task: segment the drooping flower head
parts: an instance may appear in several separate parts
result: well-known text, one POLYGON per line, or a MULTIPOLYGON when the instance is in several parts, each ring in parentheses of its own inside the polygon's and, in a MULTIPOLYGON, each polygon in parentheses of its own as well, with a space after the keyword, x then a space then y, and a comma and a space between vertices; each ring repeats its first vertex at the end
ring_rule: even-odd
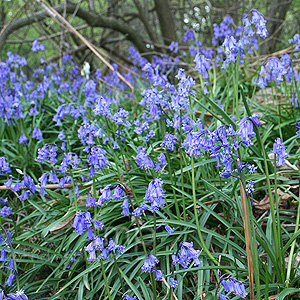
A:
POLYGON ((286 151, 284 144, 282 143, 280 138, 277 138, 274 143, 273 146, 273 150, 272 152, 277 155, 277 165, 282 165, 284 160, 288 157, 288 153, 286 151))

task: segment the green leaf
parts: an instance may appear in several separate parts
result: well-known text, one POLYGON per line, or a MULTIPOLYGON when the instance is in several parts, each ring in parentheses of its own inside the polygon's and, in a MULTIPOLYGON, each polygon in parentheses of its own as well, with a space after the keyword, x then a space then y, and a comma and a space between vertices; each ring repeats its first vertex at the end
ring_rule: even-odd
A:
POLYGON ((278 296, 276 299, 277 300, 281 300, 285 299, 285 297, 291 294, 298 293, 300 292, 300 289, 296 288, 285 288, 278 296))

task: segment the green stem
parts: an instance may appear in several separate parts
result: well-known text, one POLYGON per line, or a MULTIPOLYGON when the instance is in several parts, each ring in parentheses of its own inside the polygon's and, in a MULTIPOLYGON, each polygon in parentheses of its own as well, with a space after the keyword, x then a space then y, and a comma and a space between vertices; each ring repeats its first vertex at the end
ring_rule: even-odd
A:
MULTIPOLYGON (((291 249, 289 255, 289 259, 287 269, 286 282, 285 280, 286 287, 288 287, 290 282, 290 277, 292 265, 294 252, 296 243, 296 240, 294 240, 292 244, 291 249)), ((299 230, 300 211, 300 194, 299 196, 298 203, 298 207, 296 221, 294 234, 296 234, 299 230)), ((300 181, 299 179, 299 183, 300 185, 300 181)))
POLYGON ((107 278, 105 272, 103 261, 102 257, 100 260, 101 264, 102 272, 105 283, 105 285, 107 292, 109 300, 112 300, 110 292, 108 283, 107 278))
POLYGON ((113 255, 115 267, 117 268, 118 276, 122 287, 122 291, 124 295, 126 292, 125 285, 124 287, 123 281, 121 276, 119 266, 118 268, 117 260, 114 252, 113 255))
POLYGON ((261 146, 261 150, 263 154, 264 166, 267 183, 268 193, 270 201, 269 200, 270 206, 270 210, 272 222, 273 231, 275 244, 276 257, 279 261, 280 259, 281 254, 280 247, 278 237, 278 232, 276 222, 274 204, 273 198, 271 190, 271 186, 269 172, 268 164, 265 150, 261 137, 256 129, 256 135, 261 146))
MULTIPOLYGON (((153 255, 156 256, 156 213, 153 214, 154 228, 154 235, 153 239, 154 237, 153 244, 153 255)), ((153 294, 154 300, 158 299, 157 298, 156 291, 156 285, 155 274, 153 271, 152 275, 153 279, 152 278, 153 284, 153 294)))
POLYGON ((213 262, 216 265, 218 265, 218 261, 213 257, 206 245, 202 235, 200 227, 199 222, 198 214, 196 204, 197 206, 196 195, 195 177, 194 166, 194 157, 191 158, 192 183, 193 201, 194 207, 194 211, 197 229, 198 234, 202 247, 208 256, 213 262))
POLYGON ((1 223, 0 222, 0 226, 7 238, 8 243, 10 248, 11 253, 14 265, 14 269, 16 273, 16 278, 18 292, 20 289, 19 276, 18 272, 17 267, 15 256, 14 250, 10 239, 5 229, 1 223))
MULTIPOLYGON (((169 157, 169 153, 170 152, 166 151, 166 156, 168 164, 169 173, 171 181, 172 186, 174 186, 173 176, 172 172, 170 156, 169 157)), ((180 219, 180 214, 177 198, 176 193, 174 188, 172 188, 174 200, 175 200, 175 204, 176 214, 179 221, 180 219)))

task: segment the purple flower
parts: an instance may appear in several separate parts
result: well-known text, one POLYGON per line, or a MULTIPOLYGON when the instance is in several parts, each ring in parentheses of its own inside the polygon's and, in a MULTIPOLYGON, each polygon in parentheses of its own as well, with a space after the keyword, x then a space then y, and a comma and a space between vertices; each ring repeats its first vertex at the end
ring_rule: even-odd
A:
POLYGON ((178 286, 178 281, 176 280, 172 277, 170 277, 170 284, 171 288, 176 288, 177 284, 178 286))
POLYGON ((160 146, 163 147, 165 147, 167 150, 174 151, 174 147, 176 140, 176 135, 169 134, 167 131, 165 134, 165 138, 163 142, 162 142, 160 146))
POLYGON ((142 168, 140 169, 145 169, 154 168, 154 165, 152 159, 148 157, 148 155, 146 153, 146 148, 140 146, 137 148, 138 152, 138 153, 135 159, 136 163, 142 168))
POLYGON ((114 188, 114 193, 112 197, 113 200, 121 200, 121 198, 122 198, 124 194, 124 190, 120 187, 122 186, 117 185, 115 189, 114 188))
POLYGON ((32 45, 32 51, 34 52, 41 51, 45 51, 45 46, 41 43, 40 45, 37 40, 34 40, 33 44, 32 45))
POLYGON ((22 134, 19 139, 19 143, 21 144, 25 144, 28 145, 29 140, 26 136, 25 134, 22 134))
POLYGON ((0 251, 0 261, 5 261, 6 259, 6 253, 4 248, 3 247, 0 251))
POLYGON ((41 130, 35 127, 33 130, 32 137, 33 138, 38 139, 36 140, 41 140, 42 138, 42 134, 41 130))
POLYGON ((0 170, 3 172, 11 172, 11 169, 9 163, 6 162, 6 158, 3 156, 4 157, 0 157, 0 170))
POLYGON ((129 216, 130 214, 130 213, 129 209, 130 205, 128 197, 125 197, 121 206, 122 209, 123 207, 123 210, 121 214, 123 214, 125 216, 129 216))
POLYGON ((92 196, 89 194, 86 200, 87 202, 86 207, 95 207, 96 205, 96 198, 93 196, 92 196))
POLYGON ((5 285, 12 286, 14 278, 15 278, 15 276, 14 272, 10 274, 6 282, 5 281, 5 285))
POLYGON ((99 228, 101 229, 99 230, 102 230, 104 226, 104 222, 102 221, 95 220, 94 223, 95 226, 99 228))
POLYGON ((280 138, 277 138, 274 143, 273 145, 273 149, 272 154, 273 152, 276 156, 277 154, 277 165, 282 165, 284 160, 289 156, 287 152, 286 151, 284 144, 282 143, 280 138))
POLYGON ((149 252, 148 256, 147 256, 143 265, 141 268, 143 272, 152 272, 153 269, 158 262, 159 264, 159 260, 153 255, 149 253, 151 252, 149 252))
MULTIPOLYGON (((247 147, 251 146, 253 144, 251 140, 250 140, 252 136, 255 136, 255 132, 253 130, 253 123, 249 117, 244 117, 239 123, 239 128, 236 133, 238 135, 239 135, 241 140, 245 145, 247 147)), ((255 120, 254 118, 255 122, 257 122, 256 118, 255 120)))
POLYGON ((300 125, 297 121, 296 123, 296 127, 297 131, 296 133, 298 138, 300 138, 300 125))
POLYGON ((179 52, 178 51, 178 42, 175 42, 173 40, 169 46, 170 51, 174 52, 175 53, 179 52))
POLYGON ((105 157, 106 151, 105 151, 99 146, 95 146, 97 147, 92 147, 90 153, 87 157, 88 162, 90 165, 91 166, 96 169, 102 169, 109 163, 105 157))
POLYGON ((191 30, 187 30, 185 33, 184 39, 184 43, 185 42, 187 43, 190 39, 192 42, 195 38, 195 35, 193 31, 191 30))
POLYGON ((7 216, 11 215, 11 207, 5 206, 1 209, 0 210, 0 215, 3 217, 9 217, 7 216))
POLYGON ((165 225, 165 228, 168 233, 169 236, 175 229, 176 228, 173 228, 169 225, 165 225))
POLYGON ((200 55, 202 54, 198 53, 195 58, 194 61, 196 64, 195 68, 196 68, 200 75, 201 74, 203 77, 203 79, 208 79, 209 77, 207 70, 209 70, 213 64, 212 60, 205 57, 205 55, 200 55))
POLYGON ((220 296, 220 300, 228 300, 228 298, 224 295, 218 292, 216 293, 220 296))
POLYGON ((234 293, 242 298, 245 298, 247 295, 248 294, 245 289, 243 282, 236 280, 238 279, 232 278, 227 278, 229 279, 224 279, 221 281, 221 285, 223 286, 225 291, 229 293, 233 292, 234 293))
POLYGON ((246 187, 246 191, 248 195, 252 194, 254 190, 254 183, 251 179, 247 184, 246 187))
POLYGON ((150 203, 151 203, 151 212, 155 212, 156 211, 161 207, 165 205, 165 201, 163 200, 164 196, 164 192, 165 192, 162 187, 163 183, 163 181, 162 179, 154 178, 155 179, 151 182, 150 183, 147 190, 145 194, 144 200, 150 203))
MULTIPOLYGON (((16 293, 10 293, 7 295, 7 299, 20 300, 28 300, 28 297, 25 295, 23 290, 19 290, 21 291, 16 291, 16 293)), ((1 295, 0 298, 1 300, 1 295)))
POLYGON ((155 269, 154 272, 155 272, 155 276, 156 276, 155 280, 161 280, 165 275, 160 271, 162 270, 159 270, 155 269))
POLYGON ((136 296, 132 297, 131 296, 127 294, 123 294, 122 297, 122 299, 127 300, 135 300, 138 298, 136 296))
POLYGON ((60 131, 58 137, 59 140, 65 140, 66 136, 65 138, 65 130, 64 129, 60 131))
POLYGON ((186 269, 190 264, 191 260, 194 260, 194 262, 196 266, 202 263, 199 259, 198 257, 201 251, 199 250, 195 250, 193 247, 193 242, 187 243, 189 242, 182 242, 180 246, 180 250, 178 251, 178 255, 174 254, 172 254, 172 257, 173 265, 179 264, 184 268, 186 269))

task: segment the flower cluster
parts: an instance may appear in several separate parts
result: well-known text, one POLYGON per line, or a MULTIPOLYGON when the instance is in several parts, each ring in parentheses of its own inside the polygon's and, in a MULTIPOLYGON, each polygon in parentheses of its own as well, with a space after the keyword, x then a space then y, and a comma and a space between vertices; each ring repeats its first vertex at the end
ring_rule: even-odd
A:
POLYGON ((199 250, 195 250, 193 247, 193 242, 181 242, 180 247, 180 248, 177 252, 177 254, 172 254, 172 261, 173 265, 177 265, 177 264, 181 265, 184 269, 188 268, 192 260, 193 260, 196 266, 202 263, 199 259, 198 257, 201 251, 199 250))
MULTIPOLYGON (((245 286, 243 282, 238 280, 235 278, 229 276, 221 280, 221 282, 220 282, 226 292, 230 294, 230 293, 234 293, 236 295, 241 297, 242 298, 246 298, 246 297, 248 294, 245 289, 245 286)), ((218 292, 219 295, 221 300, 225 299, 229 299, 226 296, 218 292)))
POLYGON ((277 165, 282 165, 284 160, 288 157, 288 153, 286 151, 284 144, 282 143, 280 138, 277 138, 274 143, 273 145, 273 149, 272 153, 274 153, 276 155, 277 159, 277 165))

